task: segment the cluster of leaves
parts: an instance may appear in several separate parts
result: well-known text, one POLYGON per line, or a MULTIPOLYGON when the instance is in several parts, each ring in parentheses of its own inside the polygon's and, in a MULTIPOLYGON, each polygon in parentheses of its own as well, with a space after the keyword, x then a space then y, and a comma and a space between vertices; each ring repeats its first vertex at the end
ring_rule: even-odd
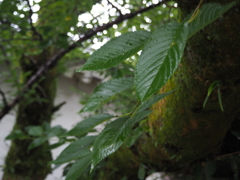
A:
MULTIPOLYGON (((15 130, 8 135, 5 139, 8 140, 21 139, 32 140, 32 141, 28 147, 28 150, 30 150, 39 146, 46 142, 51 138, 56 137, 54 138, 59 137, 66 132, 66 130, 60 126, 58 126, 50 127, 50 124, 46 122, 45 122, 41 125, 43 126, 29 126, 25 127, 25 131, 19 130, 20 129, 15 130)), ((49 150, 56 148, 62 145, 68 141, 72 141, 66 138, 60 138, 58 142, 49 146, 49 150)))
POLYGON ((179 64, 183 55, 184 50, 187 39, 218 18, 225 12, 231 8, 236 3, 232 3, 223 6, 216 4, 207 4, 201 7, 201 9, 197 8, 194 13, 189 15, 182 23, 171 22, 157 29, 153 33, 146 31, 129 32, 111 40, 103 46, 97 51, 93 53, 83 67, 77 71, 87 70, 92 71, 112 68, 133 55, 142 50, 142 52, 137 63, 133 77, 115 79, 102 83, 97 87, 81 112, 91 111, 95 110, 103 104, 110 98, 125 90, 135 86, 137 96, 139 101, 130 113, 120 116, 116 116, 104 113, 87 118, 78 124, 71 131, 66 132, 64 136, 76 136, 78 139, 66 148, 53 163, 60 164, 75 160, 77 160, 68 171, 66 179, 77 179, 87 167, 91 166, 91 171, 103 159, 113 153, 121 146, 125 143, 129 147, 133 145, 137 138, 141 135, 142 131, 141 126, 136 126, 141 121, 147 117, 151 112, 149 107, 172 92, 164 94, 155 95, 158 91, 169 79, 175 71, 179 64), (108 123, 102 132, 96 136, 88 136, 87 133, 93 129, 97 125, 107 121, 108 123), (131 131, 134 132, 132 136, 129 135, 131 131), (196 16, 196 10, 198 13, 196 16))

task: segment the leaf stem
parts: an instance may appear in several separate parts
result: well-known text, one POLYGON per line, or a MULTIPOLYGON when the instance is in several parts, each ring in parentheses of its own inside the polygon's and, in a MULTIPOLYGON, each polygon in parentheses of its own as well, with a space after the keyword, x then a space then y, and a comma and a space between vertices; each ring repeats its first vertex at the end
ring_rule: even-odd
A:
POLYGON ((200 9, 202 6, 204 0, 201 0, 196 8, 193 13, 191 17, 188 22, 190 24, 196 17, 200 11, 200 9))

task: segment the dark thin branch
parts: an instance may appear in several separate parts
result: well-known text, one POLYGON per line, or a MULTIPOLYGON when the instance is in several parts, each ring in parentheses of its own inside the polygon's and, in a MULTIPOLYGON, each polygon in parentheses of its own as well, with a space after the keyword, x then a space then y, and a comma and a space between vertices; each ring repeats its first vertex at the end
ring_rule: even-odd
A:
POLYGON ((124 16, 123 15, 120 9, 115 6, 115 5, 110 2, 110 0, 107 0, 107 1, 111 6, 117 10, 118 13, 119 11, 120 16, 124 16))
POLYGON ((0 94, 1 94, 4 106, 8 106, 6 97, 4 92, 0 89, 0 94))
POLYGON ((213 159, 223 159, 227 157, 235 155, 239 155, 240 153, 240 151, 236 151, 238 152, 235 152, 223 155, 219 156, 217 156, 213 159))
POLYGON ((37 31, 33 24, 32 17, 33 13, 29 0, 25 0, 27 1, 27 4, 29 8, 29 20, 32 32, 33 32, 33 35, 37 35, 41 41, 42 39, 43 41, 43 38, 41 34, 37 31))
POLYGON ((177 9, 177 7, 169 5, 168 5, 166 1, 164 1, 164 4, 167 6, 165 7, 177 9))
POLYGON ((106 30, 116 24, 122 23, 125 20, 130 19, 134 17, 138 14, 139 14, 143 13, 163 4, 163 2, 158 2, 160 3, 156 4, 143 8, 131 13, 120 16, 116 19, 115 20, 103 25, 93 29, 84 34, 84 36, 77 41, 71 45, 66 49, 62 49, 53 56, 45 63, 41 66, 38 70, 27 82, 23 88, 20 94, 14 98, 11 102, 0 111, 0 119, 1 119, 17 104, 18 104, 23 97, 23 94, 27 92, 33 85, 35 83, 36 83, 43 74, 54 67, 55 67, 59 60, 66 54, 72 50, 76 48, 83 42, 89 39, 95 35, 99 32, 106 30))

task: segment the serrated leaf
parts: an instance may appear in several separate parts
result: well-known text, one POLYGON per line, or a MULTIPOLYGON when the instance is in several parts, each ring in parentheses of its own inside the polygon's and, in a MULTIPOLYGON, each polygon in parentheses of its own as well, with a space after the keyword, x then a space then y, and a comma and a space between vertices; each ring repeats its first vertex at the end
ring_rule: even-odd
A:
POLYGON ((89 149, 90 146, 92 145, 96 138, 96 136, 86 136, 72 143, 62 151, 60 155, 57 157, 58 158, 51 163, 58 164, 60 164, 68 162, 85 156, 92 152, 89 149))
POLYGON ((95 142, 93 146, 93 152, 91 169, 93 169, 95 165, 99 162, 104 158, 112 153, 119 147, 122 145, 122 142, 120 142, 113 144, 112 149, 112 150, 108 147, 110 146, 105 146, 106 143, 112 141, 116 137, 116 133, 123 124, 127 121, 128 117, 121 117, 123 118, 119 118, 116 120, 107 125, 104 130, 100 133, 95 142))
POLYGON ((69 170, 66 176, 66 180, 74 180, 80 177, 83 172, 90 166, 91 162, 91 153, 87 154, 87 155, 83 157, 72 165, 72 166, 69 170))
MULTIPOLYGON (((236 1, 226 5, 222 5, 215 3, 209 3, 202 6, 198 14, 195 18, 189 25, 189 29, 188 38, 189 38, 195 34, 197 32, 218 18, 232 7, 237 3, 236 1)), ((185 22, 187 22, 191 16, 190 14, 185 20, 185 22)))
POLYGON ((80 112, 85 112, 92 111, 96 109, 103 104, 106 100, 115 95, 129 88, 133 85, 133 78, 118 78, 120 79, 115 79, 99 84, 95 89, 89 100, 87 101, 86 105, 82 108, 80 112))
POLYGON ((105 113, 103 114, 92 116, 84 120, 77 124, 74 128, 69 131, 66 135, 73 136, 79 136, 88 132, 93 128, 99 124, 105 121, 110 119, 111 118, 115 116, 105 113))
POLYGON ((143 129, 140 127, 137 128, 132 131, 131 132, 131 133, 127 138, 124 143, 124 146, 128 148, 131 147, 140 136, 143 132, 143 129))
POLYGON ((132 126, 137 122, 141 120, 150 114, 151 111, 143 111, 141 112, 136 114, 135 116, 131 117, 121 117, 109 124, 97 138, 94 144, 93 148, 93 152, 91 169, 93 169, 97 163, 101 161, 103 159, 116 151, 123 143, 130 133, 131 131, 132 126))
POLYGON ((172 93, 173 92, 175 91, 173 90, 166 93, 162 94, 160 94, 156 95, 147 100, 143 102, 142 103, 138 110, 138 112, 148 109, 148 108, 160 100, 164 98, 168 95, 172 93))
POLYGON ((79 72, 85 70, 101 70, 113 67, 114 66, 131 56, 135 54, 140 50, 141 50, 143 46, 152 34, 146 31, 137 31, 135 32, 130 32, 122 35, 116 38, 112 39, 103 46, 98 50, 93 53, 85 64, 78 70, 77 71, 79 72))
POLYGON ((185 46, 187 38, 188 33, 188 29, 186 24, 180 24, 175 22, 173 23, 169 23, 165 25, 160 27, 159 29, 154 32, 151 38, 146 44, 141 55, 137 64, 135 75, 135 84, 137 92, 139 97, 142 101, 146 99, 158 91, 166 82, 172 75, 176 69, 181 60, 185 46))

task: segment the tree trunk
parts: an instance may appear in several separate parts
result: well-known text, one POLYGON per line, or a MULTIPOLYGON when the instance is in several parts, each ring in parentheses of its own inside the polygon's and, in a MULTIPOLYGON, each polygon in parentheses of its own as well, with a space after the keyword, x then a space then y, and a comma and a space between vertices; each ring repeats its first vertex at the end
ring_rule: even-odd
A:
MULTIPOLYGON (((221 153, 234 151, 231 148, 221 152, 221 148, 226 134, 231 127, 232 122, 237 118, 240 108, 240 96, 239 92, 240 88, 240 21, 239 4, 224 15, 192 37, 188 42, 182 62, 179 66, 177 71, 171 79, 159 92, 162 93, 178 88, 175 92, 152 106, 153 113, 148 117, 148 130, 131 149, 132 154, 122 155, 120 157, 130 161, 144 164, 147 169, 154 169, 157 171, 170 171, 172 172, 177 170, 181 173, 191 173, 191 166, 196 162, 212 159, 221 153), (209 88, 217 80, 219 87, 213 90, 204 109, 203 104, 209 88), (223 112, 220 107, 222 101, 223 107, 223 112), (219 91, 221 94, 221 101, 219 99, 219 91)), ((180 14, 183 18, 197 7, 199 0, 188 1, 186 0, 182 1, 178 0, 178 5, 181 11, 180 14)), ((130 176, 123 170, 128 168, 125 165, 123 169, 116 159, 116 155, 111 155, 108 160, 112 161, 110 165, 118 169, 112 177, 119 175, 126 176, 130 176)), ((227 0, 216 1, 214 2, 226 4, 232 1, 227 0)), ((131 174, 132 179, 137 179, 137 171, 134 171, 135 177, 131 174)), ((125 151, 120 150, 116 153, 124 153, 125 151)))
MULTIPOLYGON (((32 140, 26 140, 16 139, 13 140, 5 162, 6 164, 3 180, 43 180, 51 172, 51 168, 48 163, 52 160, 51 152, 46 150, 49 144, 47 142, 42 145, 31 150, 28 150, 28 147, 32 140)), ((14 130, 22 130, 24 133, 26 126, 39 126, 46 122, 50 123, 51 121, 52 112, 56 89, 56 75, 54 69, 46 74, 40 82, 36 85, 31 93, 25 95, 24 99, 19 103, 17 116, 14 128, 14 130)), ((46 56, 43 52, 40 55, 31 57, 23 57, 21 60, 22 73, 24 74, 31 72, 25 79, 24 82, 27 82, 27 79, 31 77, 38 65, 45 61, 46 56), (37 64, 35 64, 28 59, 33 59, 37 64)))

